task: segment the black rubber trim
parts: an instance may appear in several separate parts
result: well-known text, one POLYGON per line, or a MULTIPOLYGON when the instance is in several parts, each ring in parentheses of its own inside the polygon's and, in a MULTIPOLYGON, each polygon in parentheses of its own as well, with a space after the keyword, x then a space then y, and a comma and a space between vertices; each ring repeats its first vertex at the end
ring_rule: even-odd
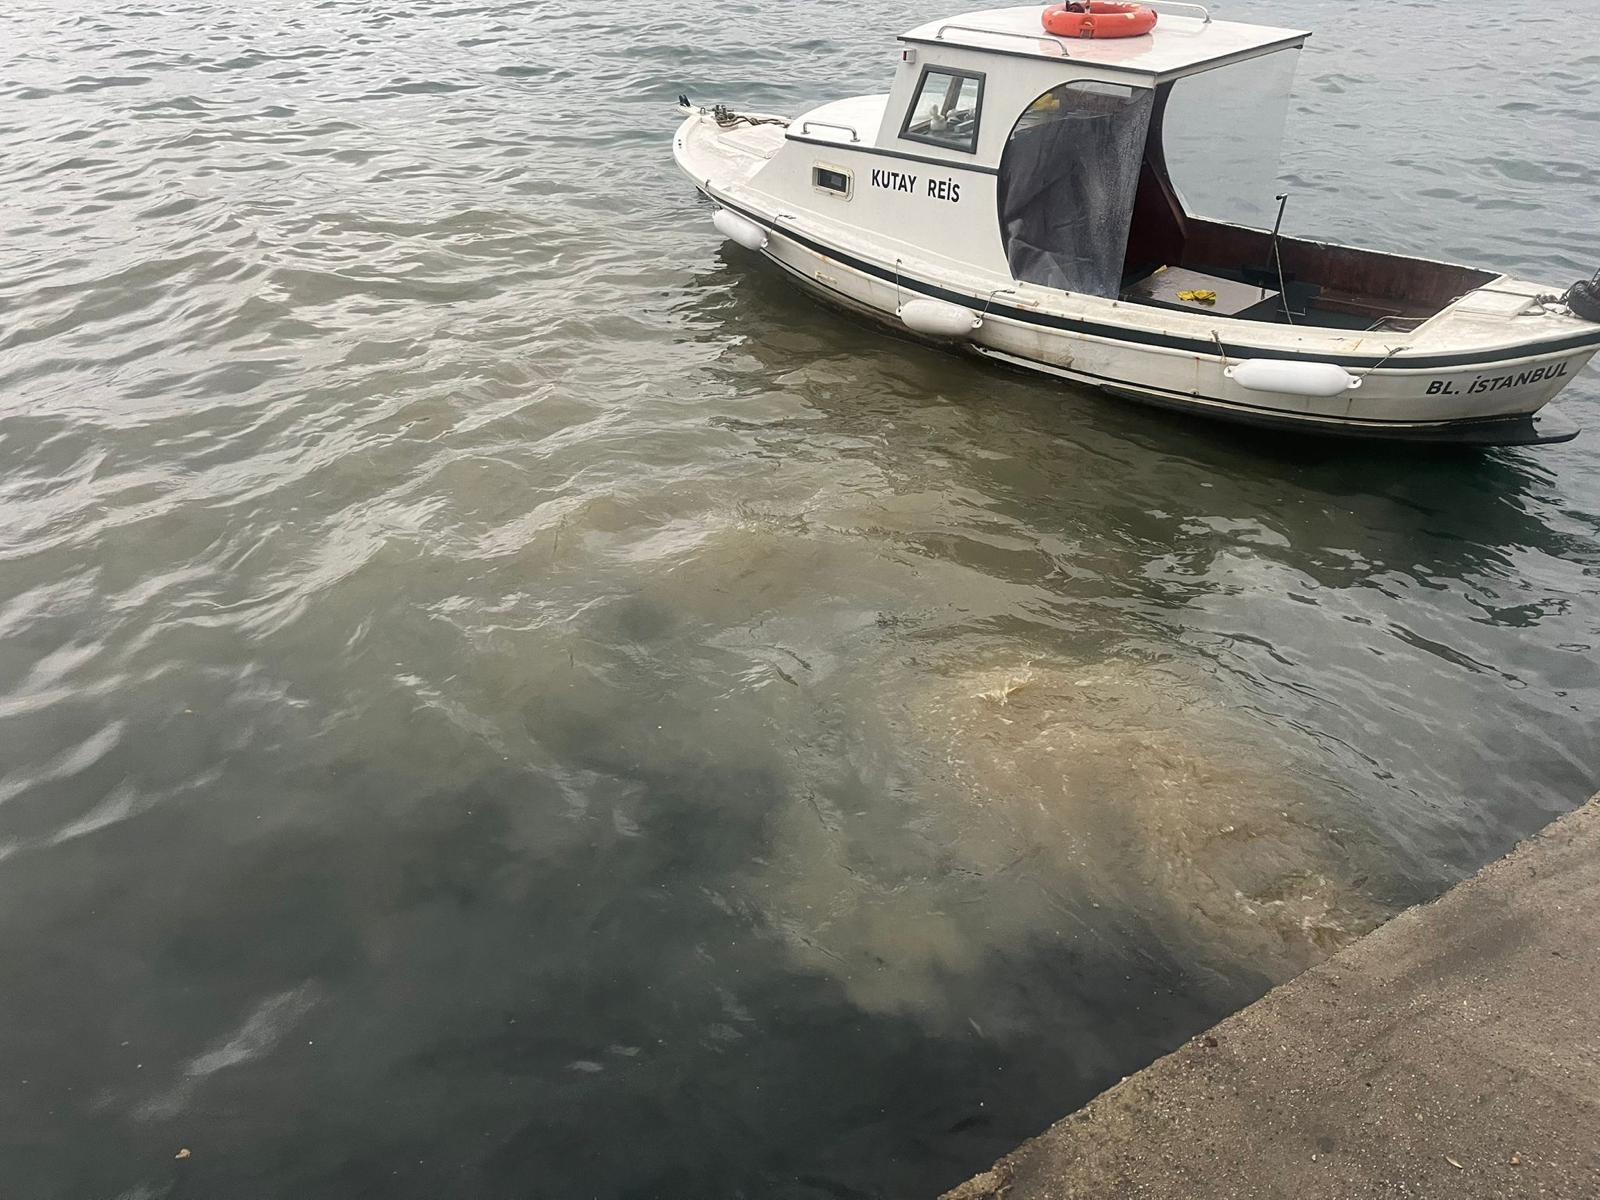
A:
MULTIPOLYGON (((1193 414, 1220 417, 1262 427, 1292 428, 1344 436, 1423 439, 1464 431, 1518 428, 1531 422, 1533 415, 1489 418, 1458 418, 1439 421, 1412 421, 1399 418, 1362 417, 1350 418, 1290 414, 1281 409, 1196 396, 1150 385, 1139 385, 1075 368, 1050 367, 1049 374, 1059 370, 1081 378, 1104 392, 1124 398, 1141 400, 1193 414)), ((1033 360, 976 346, 977 353, 1003 365, 1028 364, 1033 360)), ((1565 441, 1577 436, 1579 430, 1575 427, 1552 440, 1565 441)))
POLYGON ((1583 431, 1569 422, 1548 420, 1546 409, 1534 415, 1486 419, 1464 419, 1433 423, 1396 423, 1392 425, 1308 419, 1250 409, 1217 408, 1198 404, 1178 394, 1149 392, 1116 385, 1098 385, 1098 389, 1107 395, 1172 411, 1256 428, 1296 433, 1300 435, 1383 442, 1475 447, 1549 445, 1572 441, 1583 431))
MULTIPOLYGON (((910 291, 976 309, 1025 324, 1071 331, 1112 341, 1170 349, 1218 358, 1216 342, 1104 324, 1025 310, 947 289, 863 260, 775 223, 707 190, 709 198, 768 229, 830 259, 910 291)), ((1349 367, 1374 367, 1388 362, 1393 370, 1423 370, 1496 365, 1509 359, 1600 346, 1600 326, 1591 332, 1549 342, 1531 343, 1486 355, 1440 355, 1413 357, 1317 354, 1314 360, 1349 367)), ((1286 350, 1242 345, 1233 347, 1234 357, 1294 361, 1306 360, 1307 354, 1286 350)))
POLYGON ((787 140, 831 149, 899 159, 956 170, 998 176, 998 168, 963 162, 957 162, 928 156, 858 144, 842 143, 814 137, 788 133, 787 140))

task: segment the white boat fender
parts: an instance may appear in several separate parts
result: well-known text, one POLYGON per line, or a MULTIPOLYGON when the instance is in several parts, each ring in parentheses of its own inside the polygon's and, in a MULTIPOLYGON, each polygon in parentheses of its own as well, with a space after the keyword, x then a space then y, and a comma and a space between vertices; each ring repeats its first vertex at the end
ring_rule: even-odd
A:
POLYGON ((726 237, 748 250, 759 251, 766 247, 768 240, 767 233, 762 227, 742 216, 727 209, 717 209, 713 216, 713 223, 716 229, 726 237))
POLYGON ((1332 397, 1361 386, 1362 380, 1335 364, 1303 361, 1250 359, 1235 363, 1225 368, 1223 375, 1248 390, 1312 397, 1332 397))
POLYGON ((982 318, 969 308, 933 299, 919 298, 908 301, 899 307, 897 314, 904 324, 915 332, 927 335, 950 338, 969 338, 982 323, 982 318))

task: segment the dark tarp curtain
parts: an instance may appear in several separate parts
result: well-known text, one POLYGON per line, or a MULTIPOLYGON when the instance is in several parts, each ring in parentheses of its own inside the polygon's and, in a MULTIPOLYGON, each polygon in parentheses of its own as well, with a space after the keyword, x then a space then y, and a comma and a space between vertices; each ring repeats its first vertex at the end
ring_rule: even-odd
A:
POLYGON ((1000 164, 998 190, 1002 234, 1012 275, 1019 280, 1069 291, 1107 297, 1119 295, 1131 214, 1153 102, 1151 90, 1079 81, 1054 88, 1025 112, 1010 137, 1000 164))

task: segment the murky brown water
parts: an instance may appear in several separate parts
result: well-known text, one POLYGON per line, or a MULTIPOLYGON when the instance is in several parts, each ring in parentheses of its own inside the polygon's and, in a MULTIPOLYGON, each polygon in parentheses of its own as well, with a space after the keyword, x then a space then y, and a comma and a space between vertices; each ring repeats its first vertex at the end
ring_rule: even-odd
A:
MULTIPOLYGON (((882 85, 892 36, 927 10, 768 5, 619 15, 549 4, 326 3, 278 7, 37 4, 13 14, 4 45, 0 377, 0 1191, 20 1197, 317 1196, 894 1197, 930 1194, 1403 904, 1433 894, 1595 788, 1600 482, 1594 443, 1470 456, 1282 442, 1133 410, 892 340, 807 301, 716 236, 667 153, 677 92, 780 110, 882 85)), ((1600 263, 1593 155, 1600 59, 1560 12, 1528 3, 1386 6, 1384 37, 1324 0, 1224 12, 1312 26, 1287 157, 1295 229, 1503 267, 1564 283, 1600 263)), ((1569 417, 1600 426, 1594 375, 1562 399, 1569 417)))

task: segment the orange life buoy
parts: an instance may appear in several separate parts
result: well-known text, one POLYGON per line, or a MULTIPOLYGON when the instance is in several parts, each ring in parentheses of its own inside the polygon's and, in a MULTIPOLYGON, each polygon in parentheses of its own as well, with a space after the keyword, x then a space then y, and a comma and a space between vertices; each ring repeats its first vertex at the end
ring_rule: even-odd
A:
POLYGON ((1043 11, 1043 25, 1047 32, 1060 37, 1089 38, 1121 38, 1148 34, 1156 25, 1158 17, 1156 11, 1141 4, 1115 2, 1111 0, 1089 0, 1085 3, 1051 5, 1043 11))

